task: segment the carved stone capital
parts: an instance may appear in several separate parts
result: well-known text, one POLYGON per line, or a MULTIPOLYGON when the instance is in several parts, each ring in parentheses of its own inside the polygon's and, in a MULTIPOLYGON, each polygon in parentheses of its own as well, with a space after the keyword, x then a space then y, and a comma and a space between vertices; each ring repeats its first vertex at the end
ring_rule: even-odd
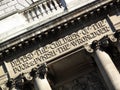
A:
POLYGON ((41 77, 39 78, 44 79, 47 72, 46 64, 42 64, 44 65, 40 65, 36 68, 32 69, 32 70, 30 74, 32 77, 41 77))
POLYGON ((100 42, 96 40, 92 42, 91 47, 92 49, 96 49, 95 50, 100 48, 100 42))
POLYGON ((25 76, 23 75, 25 74, 20 74, 16 79, 16 84, 20 86, 21 85, 23 85, 25 76))
POLYGON ((8 82, 6 84, 7 87, 12 88, 16 86, 16 83, 14 79, 12 79, 8 80, 8 82))
POLYGON ((14 78, 9 79, 7 83, 6 82, 6 86, 10 88, 11 90, 13 88, 22 86, 24 82, 24 78, 23 74, 20 74, 17 78, 13 79, 14 78))
POLYGON ((118 39, 120 39, 120 31, 116 31, 117 32, 113 35, 118 39))
POLYGON ((103 47, 108 47, 109 45, 109 38, 107 37, 103 37, 100 41, 100 46, 103 47))
POLYGON ((92 42, 91 47, 91 48, 95 50, 105 48, 103 47, 108 47, 109 45, 109 38, 107 37, 106 37, 102 38, 102 39, 98 41, 96 40, 92 42))

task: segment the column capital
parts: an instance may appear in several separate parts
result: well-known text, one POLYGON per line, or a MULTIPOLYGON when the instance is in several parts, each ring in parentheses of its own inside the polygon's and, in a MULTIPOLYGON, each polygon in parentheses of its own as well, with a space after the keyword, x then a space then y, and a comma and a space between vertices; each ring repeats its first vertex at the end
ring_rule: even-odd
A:
POLYGON ((12 88, 16 86, 16 83, 14 79, 12 79, 8 80, 8 82, 6 84, 7 87, 12 88))
POLYGON ((46 76, 47 71, 46 64, 42 64, 44 65, 39 65, 38 68, 33 69, 31 73, 31 74, 33 77, 34 84, 35 90, 52 90, 46 76))
POLYGON ((103 37, 102 39, 98 41, 98 40, 93 41, 91 45, 91 48, 95 50, 100 49, 102 49, 104 47, 108 47, 109 43, 109 38, 107 37, 103 37))
POLYGON ((14 78, 10 78, 6 84, 6 86, 10 88, 11 89, 15 87, 21 87, 19 86, 23 85, 24 81, 24 77, 23 74, 20 74, 17 78, 13 79, 14 78))
POLYGON ((116 31, 114 35, 117 39, 120 39, 120 31, 116 31))
POLYGON ((96 49, 95 50, 100 48, 100 42, 96 40, 92 42, 91 47, 92 49, 96 49))
POLYGON ((30 73, 31 76, 34 77, 41 77, 39 78, 44 79, 47 72, 47 69, 46 64, 41 64, 43 65, 38 65, 38 67, 37 68, 33 68, 31 72, 30 73))

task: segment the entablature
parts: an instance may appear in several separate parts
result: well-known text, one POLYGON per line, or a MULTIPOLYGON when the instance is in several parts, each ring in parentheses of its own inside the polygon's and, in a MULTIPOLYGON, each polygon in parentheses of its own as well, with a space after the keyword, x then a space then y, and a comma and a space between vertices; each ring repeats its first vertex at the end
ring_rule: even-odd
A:
POLYGON ((16 48, 17 47, 21 47, 24 43, 28 43, 32 41, 35 41, 37 37, 38 38, 42 38, 40 37, 45 38, 42 36, 46 36, 50 33, 48 32, 56 32, 56 31, 61 29, 63 27, 69 27, 69 23, 71 23, 71 24, 77 21, 82 21, 86 20, 84 19, 89 20, 88 18, 95 15, 105 14, 105 18, 106 17, 108 13, 109 14, 110 9, 114 7, 116 8, 116 4, 117 6, 120 2, 119 0, 117 1, 110 0, 105 1, 101 0, 102 1, 98 1, 86 6, 82 8, 77 9, 71 12, 66 12, 62 15, 60 16, 62 17, 57 17, 57 18, 48 22, 44 23, 43 24, 39 23, 30 27, 26 28, 27 30, 27 32, 24 32, 24 33, 2 43, 1 43, 0 47, 1 55, 3 54, 1 53, 7 53, 12 50, 14 51, 16 48))

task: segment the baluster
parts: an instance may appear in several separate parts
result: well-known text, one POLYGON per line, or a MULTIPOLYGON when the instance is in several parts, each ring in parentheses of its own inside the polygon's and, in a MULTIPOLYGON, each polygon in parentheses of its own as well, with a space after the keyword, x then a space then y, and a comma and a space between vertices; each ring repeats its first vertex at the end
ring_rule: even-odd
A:
POLYGON ((55 0, 59 7, 61 8, 62 4, 61 6, 60 0, 55 0))
POLYGON ((46 13, 48 13, 48 10, 47 12, 46 7, 43 3, 42 6, 46 13))
POLYGON ((38 9, 41 15, 43 16, 42 10, 40 6, 37 6, 38 9))
POLYGON ((28 22, 29 22, 28 12, 27 11, 23 11, 25 12, 23 13, 28 22))
POLYGON ((34 18, 31 10, 29 10, 29 14, 30 14, 32 20, 34 20, 34 18))
POLYGON ((53 0, 51 0, 51 4, 53 5, 56 10, 57 10, 57 6, 56 8, 55 3, 53 0))
POLYGON ((48 7, 50 10, 51 12, 52 10, 52 9, 50 5, 50 2, 48 0, 46 3, 48 7))
POLYGON ((35 7, 33 7, 33 10, 37 18, 39 18, 38 14, 37 13, 37 8, 35 7))

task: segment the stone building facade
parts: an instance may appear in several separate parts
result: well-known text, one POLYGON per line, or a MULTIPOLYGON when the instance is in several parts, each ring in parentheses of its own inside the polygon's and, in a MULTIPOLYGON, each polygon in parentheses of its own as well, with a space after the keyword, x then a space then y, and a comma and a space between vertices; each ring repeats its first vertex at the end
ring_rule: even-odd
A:
MULTIPOLYGON (((25 0, 24 2, 20 2, 20 0, 13 0, 9 2, 9 3, 14 1, 21 6, 24 5, 25 7, 20 9, 16 9, 16 12, 9 11, 12 13, 5 16, 0 16, 1 21, 0 22, 0 26, 3 31, 0 35, 0 89, 3 90, 120 90, 120 60, 119 62, 120 56, 120 0, 64 0, 46 0, 25 0)), ((0 3, 1 4, 4 0, 2 0, 0 3)), ((7 3, 4 5, 8 5, 8 2, 7 3)))

